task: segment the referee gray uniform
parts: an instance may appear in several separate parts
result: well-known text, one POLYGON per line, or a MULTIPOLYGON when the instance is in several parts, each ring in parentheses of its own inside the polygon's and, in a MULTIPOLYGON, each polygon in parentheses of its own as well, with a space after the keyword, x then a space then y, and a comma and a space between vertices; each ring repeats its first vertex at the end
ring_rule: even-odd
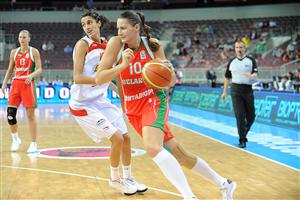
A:
POLYGON ((240 145, 246 145, 247 139, 247 134, 251 127, 253 123, 255 118, 254 97, 252 87, 252 81, 249 76, 249 74, 257 73, 258 72, 256 63, 254 59, 248 56, 241 58, 235 57, 231 60, 229 62, 226 69, 225 76, 227 79, 231 79, 231 94, 232 102, 236 119, 240 145))

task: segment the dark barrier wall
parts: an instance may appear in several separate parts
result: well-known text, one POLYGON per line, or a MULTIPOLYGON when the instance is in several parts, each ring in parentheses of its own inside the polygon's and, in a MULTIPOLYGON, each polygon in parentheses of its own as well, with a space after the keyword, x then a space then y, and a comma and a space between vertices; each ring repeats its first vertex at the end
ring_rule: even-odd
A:
MULTIPOLYGON (((300 94, 294 93, 266 92, 262 91, 254 91, 255 99, 256 121, 269 124, 290 127, 300 129, 300 94)), ((230 91, 228 91, 228 97, 224 102, 221 98, 221 96, 223 89, 217 88, 216 89, 203 87, 177 86, 174 91, 171 99, 171 103, 181 105, 192 107, 202 110, 209 111, 226 115, 234 116, 233 108, 231 100, 230 91)))
MULTIPOLYGON (((47 104, 56 103, 67 103, 70 99, 70 86, 38 86, 36 89, 37 99, 37 103, 39 104, 43 104, 43 103, 47 104)), ((113 103, 119 104, 120 102, 119 97, 118 99, 117 94, 114 93, 109 89, 107 94, 109 98, 112 102, 113 103)), ((2 92, 0 92, 0 104, 7 104, 7 100, 9 92, 9 89, 5 94, 4 96, 2 92)), ((7 87, 10 88, 10 87, 11 86, 7 87)))

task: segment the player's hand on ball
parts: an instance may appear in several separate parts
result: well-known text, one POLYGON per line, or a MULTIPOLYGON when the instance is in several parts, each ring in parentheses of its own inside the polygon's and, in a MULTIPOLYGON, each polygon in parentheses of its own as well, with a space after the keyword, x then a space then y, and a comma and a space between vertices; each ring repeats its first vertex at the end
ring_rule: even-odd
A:
POLYGON ((165 64, 167 66, 173 71, 174 71, 174 68, 172 64, 169 60, 161 60, 161 62, 165 64))

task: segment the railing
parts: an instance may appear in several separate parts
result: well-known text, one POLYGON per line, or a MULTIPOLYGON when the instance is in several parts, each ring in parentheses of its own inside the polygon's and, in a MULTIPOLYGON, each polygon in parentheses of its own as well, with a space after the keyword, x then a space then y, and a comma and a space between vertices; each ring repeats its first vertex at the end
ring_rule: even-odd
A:
MULTIPOLYGON (((70 69, 64 69, 60 70, 56 69, 44 69, 41 76, 45 78, 49 83, 55 80, 56 76, 60 77, 58 78, 62 80, 63 80, 64 83, 70 83, 68 82, 72 81, 72 70, 70 69)), ((0 82, 2 83, 3 80, 6 72, 6 70, 0 70, 0 78, 1 78, 0 82)), ((38 81, 40 79, 39 77, 35 80, 38 81)))
MULTIPOLYGON (((297 60, 287 63, 279 67, 273 68, 275 67, 260 67, 259 69, 259 73, 258 80, 264 82, 268 82, 273 79, 271 78, 274 76, 281 76, 286 75, 289 71, 294 72, 299 68, 300 68, 300 59, 297 59, 297 60)), ((193 84, 202 85, 207 83, 206 76, 206 72, 209 68, 178 68, 178 70, 182 71, 183 74, 182 83, 189 84, 193 84)), ((217 76, 217 81, 218 83, 222 83, 224 81, 225 65, 221 65, 223 66, 219 66, 216 70, 217 76)))

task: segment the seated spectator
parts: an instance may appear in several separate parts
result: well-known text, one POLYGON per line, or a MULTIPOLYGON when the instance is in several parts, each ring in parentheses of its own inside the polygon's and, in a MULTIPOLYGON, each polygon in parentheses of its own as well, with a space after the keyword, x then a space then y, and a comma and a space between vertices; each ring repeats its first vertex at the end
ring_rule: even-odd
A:
POLYGON ((208 33, 210 34, 214 34, 214 30, 212 26, 213 25, 208 25, 208 33))
POLYGON ((282 57, 282 61, 285 62, 290 62, 291 60, 287 52, 285 52, 282 57))
POLYGON ((48 86, 49 84, 46 79, 45 77, 41 76, 39 82, 38 80, 37 86, 48 86))
POLYGON ((253 40, 257 39, 258 35, 257 37, 257 33, 255 29, 253 29, 250 33, 250 39, 253 40))
POLYGON ((200 40, 199 40, 198 36, 195 35, 193 38, 193 44, 195 45, 199 45, 200 44, 200 40))
POLYGON ((177 69, 175 70, 176 80, 176 85, 180 85, 181 84, 181 80, 183 77, 183 72, 177 69))
POLYGON ((220 57, 224 60, 228 60, 229 58, 229 52, 224 50, 222 52, 221 50, 220 57))
POLYGON ((288 72, 287 76, 284 76, 288 79, 287 80, 285 83, 285 90, 288 91, 294 91, 294 79, 293 75, 294 76, 292 72, 288 72))
POLYGON ((260 39, 260 40, 256 47, 256 51, 257 55, 259 55, 261 58, 262 56, 265 51, 265 43, 263 39, 260 39))
POLYGON ((63 86, 63 81, 59 79, 59 76, 56 76, 55 80, 52 82, 52 86, 63 86))
POLYGON ((48 41, 47 45, 47 49, 50 51, 54 51, 55 47, 53 43, 50 41, 48 41))
POLYGON ((269 23, 269 27, 272 28, 277 27, 277 22, 273 20, 270 20, 269 23))
POLYGON ((72 10, 75 11, 82 11, 84 9, 82 7, 78 7, 76 3, 72 10))
POLYGON ((43 67, 45 67, 45 69, 51 68, 52 66, 52 64, 50 60, 46 59, 44 61, 43 67))
POLYGON ((244 44, 245 44, 245 48, 248 49, 250 45, 250 38, 246 35, 241 39, 244 44))
POLYGON ((190 54, 191 58, 191 64, 198 64, 204 61, 204 58, 203 51, 197 48, 193 49, 193 52, 190 54))
POLYGON ((278 90, 280 91, 284 91, 285 89, 285 84, 287 80, 287 77, 285 76, 279 78, 278 86, 278 90))
POLYGON ((273 49, 272 54, 273 57, 276 58, 281 58, 284 52, 284 50, 280 47, 275 47, 275 49, 273 49))
POLYGON ((294 80, 294 83, 293 83, 295 91, 300 92, 300 67, 297 71, 297 74, 294 80))
POLYGON ((179 47, 179 56, 187 56, 188 52, 187 54, 187 51, 185 47, 181 47, 180 49, 179 47))
POLYGON ((42 48, 43 51, 47 51, 48 49, 46 42, 47 41, 43 41, 42 48))
POLYGON ((174 68, 177 68, 178 67, 178 63, 174 56, 171 56, 170 61, 174 68))
POLYGON ((71 46, 69 45, 68 45, 64 48, 64 52, 67 54, 71 54, 73 50, 71 46))

